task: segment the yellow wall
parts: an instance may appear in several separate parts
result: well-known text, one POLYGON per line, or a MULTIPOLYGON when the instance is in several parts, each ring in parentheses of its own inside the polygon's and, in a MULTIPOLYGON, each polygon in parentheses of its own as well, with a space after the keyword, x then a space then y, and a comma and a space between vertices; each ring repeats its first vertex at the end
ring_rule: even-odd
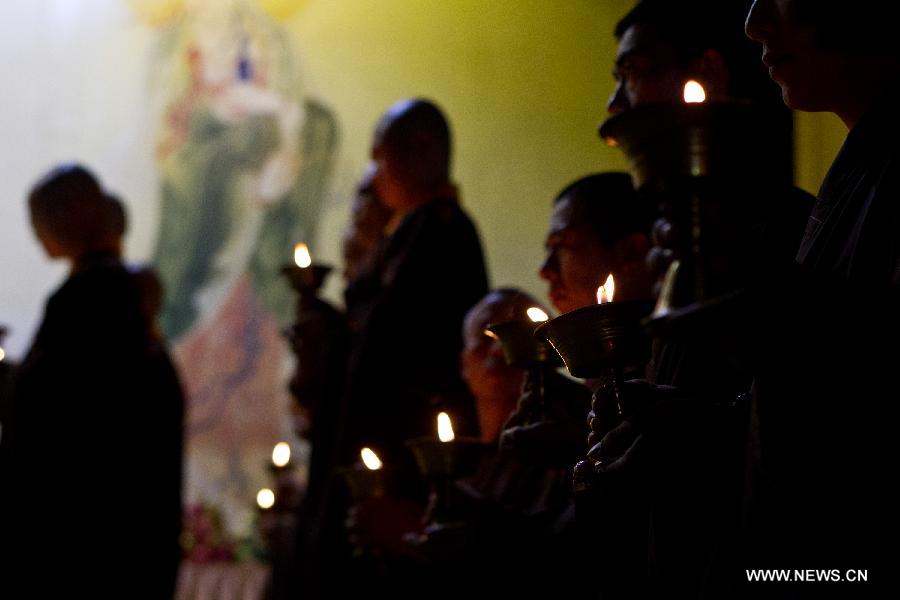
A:
POLYGON ((830 165, 847 135, 847 130, 843 123, 832 113, 803 113, 797 112, 794 119, 795 137, 795 180, 798 186, 814 194, 818 191, 830 165))
MULTIPOLYGON (((571 180, 594 171, 626 168, 621 154, 604 146, 595 133, 598 124, 605 116, 605 101, 614 84, 610 75, 615 46, 611 31, 617 19, 629 8, 630 1, 565 0, 557 3, 543 0, 488 1, 472 0, 344 0, 337 2, 311 2, 287 24, 295 33, 309 84, 339 117, 342 134, 342 161, 351 167, 338 175, 352 178, 360 173, 367 159, 371 130, 380 113, 396 99, 417 94, 433 98, 445 108, 451 119, 456 141, 455 175, 461 186, 463 202, 479 225, 488 258, 492 285, 522 285, 543 297, 544 290, 535 273, 542 257, 543 238, 553 196, 571 180)), ((347 203, 341 202, 326 216, 326 232, 337 230, 347 219, 347 203)), ((320 250, 327 257, 338 258, 334 236, 328 235, 328 245, 320 250)), ((349 194, 352 180, 338 183, 349 194)))

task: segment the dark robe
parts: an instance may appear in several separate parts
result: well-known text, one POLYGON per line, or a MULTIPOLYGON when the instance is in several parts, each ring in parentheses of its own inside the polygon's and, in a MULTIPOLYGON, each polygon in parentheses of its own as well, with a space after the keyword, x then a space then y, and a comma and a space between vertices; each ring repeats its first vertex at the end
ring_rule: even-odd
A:
POLYGON ((821 569, 868 569, 869 584, 747 584, 743 571, 734 574, 743 597, 865 597, 889 583, 883 540, 896 541, 896 492, 892 492, 896 469, 895 429, 899 393, 894 373, 900 364, 898 319, 900 280, 900 153, 897 149, 900 122, 895 109, 900 96, 895 88, 871 107, 849 135, 824 182, 797 257, 797 274, 778 289, 778 302, 768 313, 755 381, 748 455, 742 568, 821 569))
POLYGON ((756 292, 787 273, 814 200, 809 194, 761 176, 758 180, 737 185, 730 178, 711 181, 718 193, 709 197, 721 203, 719 210, 730 215, 719 224, 716 263, 730 274, 730 293, 698 310, 694 319, 654 340, 651 359, 647 369, 647 383, 676 389, 649 393, 645 405, 629 418, 641 433, 639 451, 634 454, 630 471, 619 471, 615 479, 606 482, 596 503, 607 514, 621 515, 617 522, 599 520, 602 573, 599 585, 605 599, 634 598, 697 597, 705 587, 720 590, 732 557, 733 524, 739 517, 748 393, 753 373, 752 340, 755 318, 761 303, 756 292), (642 548, 634 542, 643 536, 642 548))
POLYGON ((351 326, 358 325, 352 340, 347 375, 344 460, 356 461, 361 446, 370 446, 390 462, 409 460, 409 452, 402 444, 411 437, 436 435, 436 416, 439 411, 449 412, 457 426, 457 433, 474 433, 474 402, 459 393, 464 386, 459 373, 459 355, 462 348, 462 322, 467 311, 487 293, 487 278, 480 242, 474 225, 454 200, 438 199, 410 212, 384 243, 368 286, 359 285, 354 307, 348 307, 351 326))
POLYGON ((80 261, 76 270, 47 302, 44 317, 32 345, 15 376, 12 415, 9 431, 4 431, 4 452, 11 464, 10 478, 3 485, 4 550, 10 553, 4 567, 14 581, 19 574, 31 597, 54 597, 58 593, 96 597, 172 598, 179 557, 183 398, 177 375, 163 347, 156 341, 142 311, 140 292, 132 275, 111 255, 94 255, 80 261))
MULTIPOLYGON (((421 549, 427 558, 431 581, 442 582, 443 598, 457 598, 468 594, 477 597, 549 597, 553 595, 579 597, 589 594, 595 584, 591 579, 573 575, 591 569, 582 533, 576 522, 572 481, 572 463, 585 452, 586 430, 585 417, 589 409, 590 393, 587 387, 551 371, 545 378, 545 420, 558 422, 561 432, 574 432, 575 439, 520 441, 515 447, 491 445, 482 457, 474 473, 455 482, 451 495, 454 500, 453 518, 457 526, 431 538, 421 549)), ((529 380, 524 390, 528 394, 534 382, 529 380)), ((525 411, 520 400, 519 413, 525 411)))
POLYGON ((327 348, 334 361, 324 361, 330 374, 337 367, 341 373, 330 375, 314 417, 313 448, 309 486, 299 517, 298 527, 299 587, 306 598, 349 596, 381 590, 396 595, 415 588, 414 579, 423 575, 421 569, 380 557, 361 555, 351 546, 344 525, 352 500, 338 470, 360 461, 360 447, 371 446, 389 467, 401 469, 400 493, 425 504, 426 482, 416 473, 411 452, 403 443, 417 436, 436 436, 436 416, 440 410, 451 414, 457 435, 476 434, 474 401, 460 378, 458 359, 462 346, 462 322, 467 311, 487 293, 487 278, 479 239, 473 224, 455 200, 437 199, 408 214, 393 233, 383 240, 370 268, 347 284, 345 329, 336 328, 327 348), (399 589, 398 578, 409 579, 399 589), (343 338, 335 353, 337 336, 343 338))
POLYGON ((296 322, 291 331, 291 338, 298 365, 290 386, 295 402, 306 407, 310 418, 309 428, 305 435, 311 445, 306 489, 296 515, 295 545, 272 557, 272 575, 267 600, 301 597, 313 599, 329 597, 334 580, 341 576, 341 568, 352 552, 343 533, 348 503, 346 490, 337 473, 337 468, 342 464, 338 455, 339 434, 343 417, 340 404, 347 349, 347 325, 345 316, 328 303, 317 298, 304 298, 300 303, 296 322))
POLYGON ((871 108, 849 134, 824 181, 797 256, 797 261, 806 272, 830 278, 833 282, 881 290, 900 289, 900 153, 897 148, 900 118, 896 113, 896 102, 900 100, 900 92, 893 91, 871 108))

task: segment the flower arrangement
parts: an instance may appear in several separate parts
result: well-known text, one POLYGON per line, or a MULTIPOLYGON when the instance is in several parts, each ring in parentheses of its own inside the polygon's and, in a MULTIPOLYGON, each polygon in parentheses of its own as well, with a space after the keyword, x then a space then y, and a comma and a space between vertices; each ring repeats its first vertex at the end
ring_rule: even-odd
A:
POLYGON ((235 560, 235 553, 236 543, 229 536, 224 526, 221 510, 217 507, 205 502, 199 502, 186 507, 183 520, 183 528, 180 540, 184 560, 196 563, 204 563, 235 560))
POLYGON ((188 562, 201 564, 217 562, 265 561, 267 557, 265 545, 254 528, 254 533, 244 538, 238 539, 231 536, 225 526, 221 508, 206 502, 199 502, 187 506, 184 513, 182 533, 180 539, 183 559, 188 562))

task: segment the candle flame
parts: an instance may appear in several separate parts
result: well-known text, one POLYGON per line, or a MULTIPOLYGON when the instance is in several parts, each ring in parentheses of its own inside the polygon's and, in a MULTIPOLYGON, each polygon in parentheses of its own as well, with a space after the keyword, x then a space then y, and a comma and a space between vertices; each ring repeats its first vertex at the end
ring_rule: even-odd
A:
POLYGON ((0 348, 0 362, 1 362, 5 359, 6 355, 6 354, 3 348, 1 346, 0 348))
POLYGON ((294 252, 294 260, 298 267, 303 268, 309 267, 312 263, 311 256, 308 247, 305 243, 299 243, 295 245, 294 252))
POLYGON ((383 466, 382 462, 374 451, 367 447, 361 448, 360 455, 364 464, 368 469, 373 471, 381 469, 383 466))
POLYGON ((597 300, 598 304, 608 303, 613 301, 615 292, 615 283, 613 275, 611 273, 606 280, 606 282, 599 287, 597 291, 597 300))
POLYGON ((701 84, 694 80, 690 80, 685 83, 683 91, 684 103, 703 103, 706 99, 706 94, 705 90, 701 84))
POLYGON ((545 322, 550 319, 545 311, 538 307, 531 307, 526 310, 526 313, 530 320, 535 323, 545 322))
POLYGON ((275 503, 275 494, 271 489, 267 488, 262 488, 257 494, 256 500, 259 507, 266 510, 272 508, 275 503))
POLYGON ((437 417, 438 436, 441 442, 450 442, 454 440, 455 436, 449 415, 445 412, 440 412, 437 417))
POLYGON ((278 467, 284 467, 290 462, 291 456, 291 450, 289 445, 285 442, 280 442, 274 446, 272 454, 272 462, 278 467))

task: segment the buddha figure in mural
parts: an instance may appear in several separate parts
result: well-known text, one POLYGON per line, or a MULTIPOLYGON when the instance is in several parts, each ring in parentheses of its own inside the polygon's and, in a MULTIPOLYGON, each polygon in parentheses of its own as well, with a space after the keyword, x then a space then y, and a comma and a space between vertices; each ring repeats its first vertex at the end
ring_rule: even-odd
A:
POLYGON ((307 96, 289 35, 281 22, 303 3, 241 0, 138 0, 132 5, 157 31, 151 82, 156 121, 156 162, 159 179, 159 220, 153 260, 166 291, 160 322, 183 374, 187 397, 187 499, 207 498, 224 504, 226 516, 251 508, 248 502, 264 474, 259 467, 273 442, 289 432, 287 383, 292 358, 280 332, 293 315, 294 296, 280 275, 281 266, 290 259, 294 242, 302 240, 314 246, 317 224, 337 143, 337 122, 327 107, 307 96))

